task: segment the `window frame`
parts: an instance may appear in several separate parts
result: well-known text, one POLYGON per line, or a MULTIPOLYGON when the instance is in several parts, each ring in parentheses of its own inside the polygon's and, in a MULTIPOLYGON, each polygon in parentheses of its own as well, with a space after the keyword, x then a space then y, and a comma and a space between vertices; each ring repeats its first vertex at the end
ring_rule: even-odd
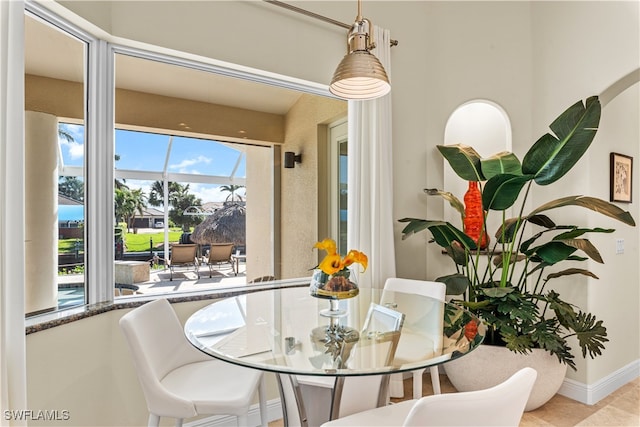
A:
POLYGON ((329 204, 328 208, 329 212, 329 226, 330 236, 333 236, 338 246, 338 252, 345 256, 347 252, 346 243, 346 235, 344 241, 341 239, 340 228, 341 223, 340 218, 340 177, 341 157, 340 148, 343 143, 348 145, 348 123, 346 117, 329 125, 329 136, 328 134, 329 144, 329 204))
MULTIPOLYGON (((124 54, 207 72, 290 89, 313 95, 335 98, 328 90, 327 85, 232 64, 205 57, 197 57, 186 52, 172 51, 169 55, 166 48, 147 46, 147 50, 138 48, 139 43, 125 40, 115 44, 107 41, 103 35, 97 36, 84 28, 85 24, 79 19, 62 17, 43 5, 30 0, 25 0, 25 12, 65 31, 86 43, 85 93, 85 158, 83 167, 85 188, 85 304, 114 303, 114 218, 113 185, 115 174, 115 54, 124 54), (110 163, 103 159, 111 159, 110 163)), ((273 146, 273 162, 275 194, 274 206, 271 215, 273 221, 275 264, 276 272, 279 264, 280 228, 278 211, 280 203, 279 186, 280 146, 273 146)))
POLYGON ((24 14, 54 27, 84 43, 84 52, 85 64, 83 73, 84 113, 85 138, 84 145, 85 150, 82 171, 85 188, 85 227, 84 231, 85 257, 85 304, 97 302, 100 293, 98 288, 90 287, 90 283, 95 283, 91 278, 100 278, 104 272, 99 260, 98 253, 102 247, 103 234, 97 229, 94 217, 101 214, 100 197, 87 197, 90 187, 95 187, 98 183, 98 175, 102 172, 98 166, 101 153, 91 147, 103 147, 109 144, 103 144, 109 135, 99 133, 100 125, 104 120, 97 110, 98 101, 103 93, 97 86, 100 80, 89 78, 96 70, 103 68, 100 50, 105 43, 92 35, 88 32, 66 20, 37 3, 30 1, 26 1, 24 14))

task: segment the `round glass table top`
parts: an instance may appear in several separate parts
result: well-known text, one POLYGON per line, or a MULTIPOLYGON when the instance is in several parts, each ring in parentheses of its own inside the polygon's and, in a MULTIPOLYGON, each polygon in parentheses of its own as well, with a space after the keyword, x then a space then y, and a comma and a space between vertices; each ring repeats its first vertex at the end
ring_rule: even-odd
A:
POLYGON ((478 319, 469 312, 455 305, 421 295, 362 288, 356 297, 343 300, 318 299, 310 295, 308 287, 289 287, 249 293, 216 301, 191 315, 184 328, 187 339, 198 349, 216 358, 247 367, 284 374, 345 376, 378 374, 408 371, 442 363, 461 356, 472 350, 482 342, 485 328, 478 319))

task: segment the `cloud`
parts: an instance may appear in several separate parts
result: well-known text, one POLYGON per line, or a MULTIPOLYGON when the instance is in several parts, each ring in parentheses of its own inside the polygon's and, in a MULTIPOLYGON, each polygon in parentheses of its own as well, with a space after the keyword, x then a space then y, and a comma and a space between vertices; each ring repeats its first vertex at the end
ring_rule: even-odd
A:
POLYGON ((84 127, 80 125, 68 123, 60 123, 59 129, 73 138, 73 141, 69 141, 68 139, 59 135, 58 140, 61 148, 66 149, 69 155, 72 160, 81 159, 84 155, 84 127))
MULTIPOLYGON (((213 186, 209 185, 197 184, 192 183, 190 186, 190 192, 202 201, 202 203, 215 202, 222 202, 226 200, 230 193, 226 191, 221 191, 219 186, 213 186)), ((241 188, 235 193, 241 195, 244 199, 246 195, 246 188, 241 188)))
POLYGON ((69 141, 64 138, 59 138, 59 142, 61 146, 67 150, 71 159, 75 160, 84 157, 84 144, 74 141, 69 141))
POLYGON ((173 164, 169 165, 169 169, 176 170, 181 173, 199 173, 193 170, 187 169, 193 165, 202 164, 209 164, 212 160, 205 156, 201 155, 193 159, 186 159, 181 162, 177 164, 173 164))

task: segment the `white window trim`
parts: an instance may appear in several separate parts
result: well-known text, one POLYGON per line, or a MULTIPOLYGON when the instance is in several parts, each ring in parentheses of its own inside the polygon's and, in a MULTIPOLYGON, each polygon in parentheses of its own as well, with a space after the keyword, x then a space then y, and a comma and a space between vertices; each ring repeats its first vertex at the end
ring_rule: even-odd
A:
POLYGON ((328 214, 330 236, 334 236, 335 240, 339 239, 340 231, 340 209, 339 202, 340 198, 339 189, 339 176, 340 158, 339 147, 341 142, 347 140, 348 136, 347 127, 347 117, 329 125, 328 139, 329 155, 329 216, 328 214))
MULTIPOLYGON (((290 89, 321 96, 335 98, 329 91, 327 85, 228 63, 208 58, 125 39, 117 38, 118 43, 112 43, 116 38, 95 27, 90 23, 60 7, 54 2, 43 4, 28 0, 24 8, 33 15, 62 29, 87 43, 87 67, 85 71, 85 195, 85 244, 86 256, 85 260, 86 302, 90 304, 114 301, 114 211, 113 198, 114 166, 113 161, 105 163, 104 159, 114 159, 115 152, 114 145, 115 120, 114 116, 115 94, 115 54, 120 53, 217 74, 290 89)), ((274 210, 274 231, 278 236, 279 224, 274 210)), ((279 167, 279 159, 274 155, 274 168, 279 167)), ((280 243, 276 241, 274 249, 278 249, 280 243)), ((279 200, 275 200, 275 205, 279 205, 279 200)), ((274 179, 274 186, 279 183, 274 179)))

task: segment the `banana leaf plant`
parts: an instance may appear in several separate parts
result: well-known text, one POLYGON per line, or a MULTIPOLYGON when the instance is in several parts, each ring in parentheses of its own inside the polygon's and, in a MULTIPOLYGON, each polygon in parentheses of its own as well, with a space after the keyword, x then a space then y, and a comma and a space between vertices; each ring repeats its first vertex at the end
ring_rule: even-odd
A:
MULTIPOLYGON (((553 184, 569 172, 591 145, 598 128, 601 110, 599 99, 595 96, 574 104, 561 114, 550 126, 552 133, 545 134, 532 145, 521 161, 512 152, 501 152, 484 159, 472 147, 460 144, 436 146, 439 151, 459 177, 465 180, 482 182, 482 201, 486 215, 501 215, 501 221, 492 244, 484 251, 461 229, 446 221, 403 217, 400 222, 407 223, 403 230, 403 239, 427 229, 431 234, 434 242, 442 248, 454 262, 457 272, 435 279, 447 284, 447 294, 461 297, 455 300, 483 319, 488 329, 485 343, 505 346, 515 352, 528 353, 534 348, 544 349, 575 370, 576 366, 567 338, 576 336, 584 358, 587 354, 592 358, 600 355, 608 338, 605 326, 592 315, 561 299, 557 292, 546 287, 549 281, 558 277, 581 275, 598 279, 595 274, 577 265, 590 259, 603 264, 602 256, 587 236, 594 233, 613 233, 613 229, 584 227, 572 224, 558 224, 551 219, 549 211, 568 206, 582 207, 617 220, 629 226, 636 226, 631 214, 604 200, 582 195, 569 196, 548 202, 528 213, 524 212, 527 199, 534 185, 545 186, 553 184), (512 207, 519 212, 515 218, 508 218, 505 211, 512 207), (560 263, 571 263, 571 267, 561 268, 560 263)), ((464 205, 452 194, 438 189, 425 189, 427 195, 443 197, 464 219, 464 205)))

